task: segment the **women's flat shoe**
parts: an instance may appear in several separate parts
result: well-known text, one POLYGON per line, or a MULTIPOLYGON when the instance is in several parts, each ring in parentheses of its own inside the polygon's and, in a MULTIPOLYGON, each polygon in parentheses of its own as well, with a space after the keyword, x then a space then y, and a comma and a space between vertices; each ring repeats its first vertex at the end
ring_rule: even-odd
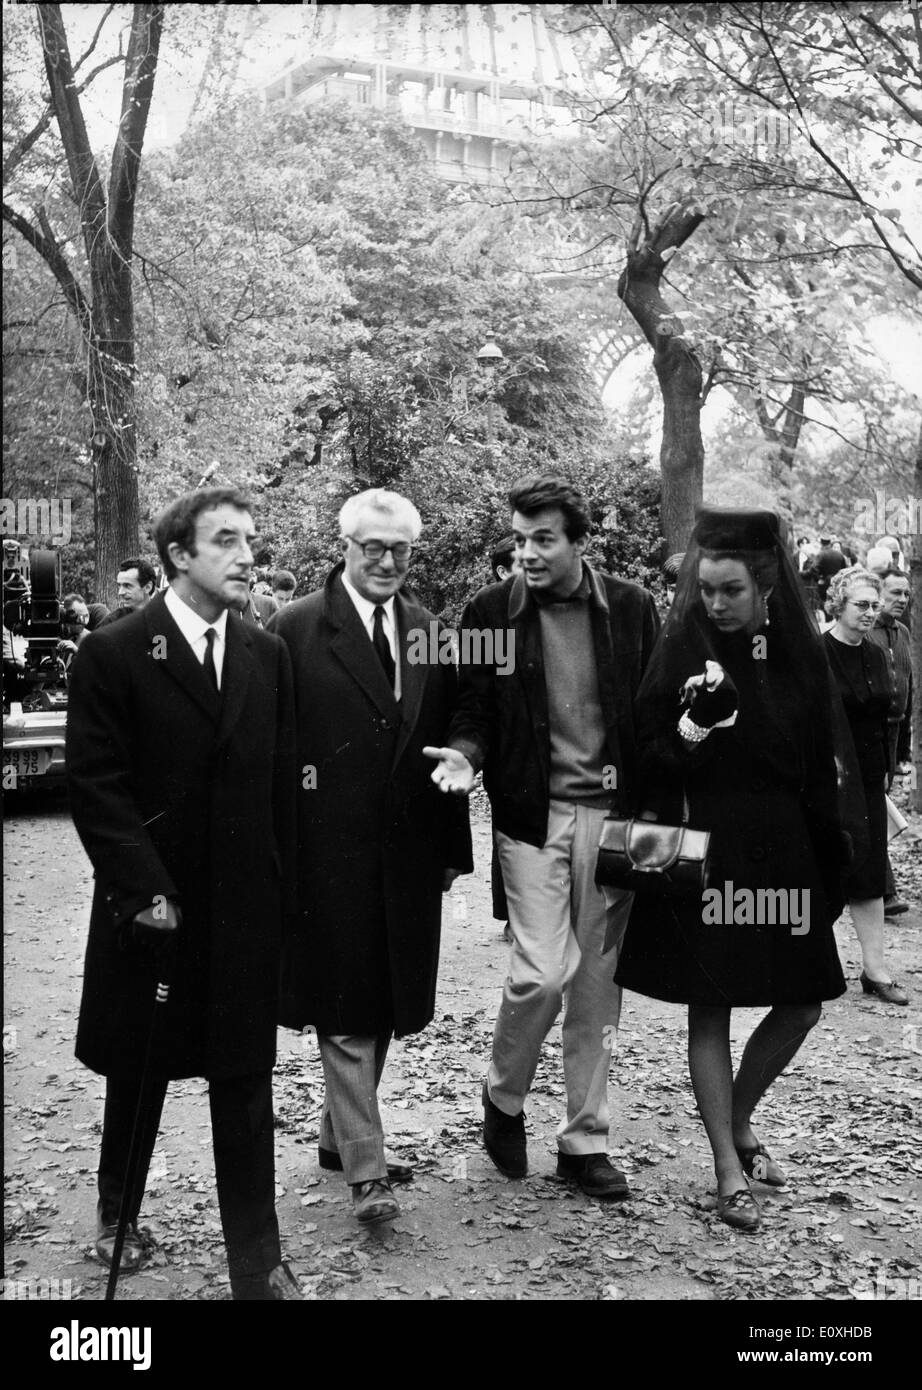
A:
POLYGON ((736 1151, 744 1172, 749 1179, 763 1184, 780 1188, 786 1185, 785 1175, 760 1143, 749 1148, 736 1147, 736 1151))
POLYGON ((875 996, 886 1002, 903 1006, 908 1005, 909 1001, 908 997, 894 981, 884 982, 870 980, 863 971, 860 977, 863 993, 875 996))
POLYGON ((761 1218, 761 1209, 750 1191, 746 1188, 738 1190, 726 1196, 718 1195, 716 1208, 719 1219, 734 1229, 746 1232, 753 1232, 758 1229, 761 1218))

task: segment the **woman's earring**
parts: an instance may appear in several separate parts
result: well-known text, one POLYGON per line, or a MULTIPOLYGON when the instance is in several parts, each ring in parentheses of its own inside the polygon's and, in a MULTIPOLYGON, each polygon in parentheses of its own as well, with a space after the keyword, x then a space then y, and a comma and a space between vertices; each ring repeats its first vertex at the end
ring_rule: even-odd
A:
POLYGON ((764 602, 764 613, 765 611, 764 626, 767 628, 770 624, 770 614, 767 597, 764 602))

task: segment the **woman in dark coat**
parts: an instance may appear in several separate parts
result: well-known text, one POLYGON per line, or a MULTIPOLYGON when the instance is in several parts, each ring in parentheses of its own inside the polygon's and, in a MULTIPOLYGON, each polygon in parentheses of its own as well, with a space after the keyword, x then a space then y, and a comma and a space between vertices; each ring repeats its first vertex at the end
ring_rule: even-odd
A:
POLYGON ((850 911, 862 953, 863 965, 861 982, 864 993, 893 1004, 908 1005, 908 997, 891 978, 884 963, 884 903, 887 863, 887 822, 885 796, 889 759, 888 718, 892 693, 892 678, 885 653, 868 636, 880 609, 880 579, 868 571, 858 566, 840 571, 830 583, 829 606, 835 625, 824 634, 830 665, 836 680, 852 734, 865 794, 870 845, 861 862, 854 864, 846 883, 850 911))
POLYGON ((780 1186, 785 1179, 751 1130, 751 1112, 821 1016, 821 1000, 839 996, 845 988, 831 927, 843 905, 840 876, 847 851, 838 808, 834 698, 825 656, 772 512, 732 511, 702 508, 679 577, 676 598, 638 698, 638 754, 646 808, 667 824, 679 822, 686 799, 690 826, 711 831, 709 888, 699 896, 675 899, 649 889, 636 898, 615 979, 627 989, 689 1006, 689 1067, 695 1095, 714 1154, 719 1217, 740 1230, 755 1230, 761 1214, 746 1177, 780 1186), (729 1040, 730 1010, 735 1006, 771 1006, 754 1033, 733 1078, 729 1040))

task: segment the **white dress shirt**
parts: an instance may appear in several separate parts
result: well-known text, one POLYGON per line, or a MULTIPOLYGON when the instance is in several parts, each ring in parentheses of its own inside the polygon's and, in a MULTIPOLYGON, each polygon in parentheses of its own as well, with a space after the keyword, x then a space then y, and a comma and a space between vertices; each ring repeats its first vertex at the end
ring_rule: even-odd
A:
POLYGON ((346 591, 353 603, 370 640, 373 640, 374 614, 376 607, 380 606, 383 610, 383 628, 395 666, 395 697, 398 701, 401 697, 401 672, 397 646, 396 631, 395 599, 393 595, 380 605, 367 599, 356 590, 343 573, 340 577, 346 591))
POLYGON ((229 614, 225 608, 213 622, 207 621, 175 593, 174 588, 170 587, 164 593, 165 603, 170 613, 200 664, 204 665, 207 646, 205 634, 208 628, 214 628, 216 635, 213 645, 213 655, 219 691, 221 687, 226 641, 226 625, 229 614))

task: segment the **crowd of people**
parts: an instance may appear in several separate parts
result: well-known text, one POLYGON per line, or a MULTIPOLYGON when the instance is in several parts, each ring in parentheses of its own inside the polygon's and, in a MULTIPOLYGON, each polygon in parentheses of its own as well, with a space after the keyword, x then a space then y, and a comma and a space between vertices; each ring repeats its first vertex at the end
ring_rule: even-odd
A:
MULTIPOLYGON (((609 1155, 608 1077, 624 988, 688 1007, 690 1078, 714 1161, 717 1218, 746 1233, 760 1226, 759 1185, 784 1186, 784 1172, 752 1125, 754 1110, 818 1021, 823 1003, 847 990, 832 927, 848 902, 863 953, 862 989, 879 1002, 907 1002, 883 963, 887 786, 909 753, 903 630, 882 596, 894 578, 841 559, 825 579, 831 626, 821 634, 808 581, 773 512, 701 508, 687 551, 666 563, 673 592, 663 616, 648 591, 589 564, 590 518, 585 499, 565 477, 524 477, 509 492, 509 532, 490 555, 494 579, 469 600, 460 635, 509 634, 516 661, 498 665, 484 640, 459 643, 460 662, 418 658, 419 635, 443 630, 411 589, 412 558, 424 521, 408 498, 377 488, 348 499, 340 513, 341 558, 320 589, 265 613, 253 603, 252 504, 236 489, 204 489, 178 499, 157 519, 154 534, 168 588, 149 593, 139 561, 124 562, 126 612, 78 640, 70 677, 67 759, 72 815, 96 875, 76 1056, 107 1079, 96 1214, 98 1258, 112 1263, 119 1220, 126 1230, 121 1269, 138 1270, 150 1254, 138 1217, 168 1081, 195 1075, 208 1080, 218 1196, 234 1299, 298 1299, 297 1277, 283 1260, 274 1200, 271 1079, 277 1026, 316 1028, 325 1085, 317 1163, 342 1175, 361 1226, 394 1220, 411 1165, 386 1149, 378 1092, 392 1038, 422 1031, 435 1016, 442 895, 473 866, 468 797, 481 773, 492 810, 494 912, 508 923, 509 956, 482 1093, 484 1149, 510 1181, 529 1173, 526 1104, 546 1035, 562 1013, 563 1087, 556 1135, 558 1175, 595 1199, 627 1199, 629 1180, 609 1155), (599 840, 617 817, 709 832, 707 874, 688 892, 652 871, 637 891, 602 881, 599 840), (729 1039, 732 1008, 767 1008, 733 1072, 729 1039), (142 1150, 130 1191, 125 1176, 133 1130, 142 1150), (773 906, 740 916, 741 900, 773 906), (725 914, 704 906, 714 889, 725 914)), ((295 592, 290 574, 274 596, 295 592)))

